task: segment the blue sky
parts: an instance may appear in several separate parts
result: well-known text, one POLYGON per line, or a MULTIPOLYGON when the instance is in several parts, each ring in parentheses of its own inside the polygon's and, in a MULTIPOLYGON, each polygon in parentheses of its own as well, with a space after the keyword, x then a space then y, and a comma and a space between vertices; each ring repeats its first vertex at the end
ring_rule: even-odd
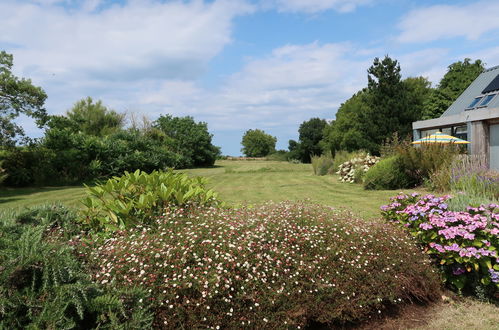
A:
MULTIPOLYGON (((239 155, 241 138, 245 130, 259 128, 277 137, 279 149, 287 149, 288 139, 297 139, 299 125, 313 116, 333 120, 339 105, 367 84, 367 70, 373 59, 387 54, 400 61, 403 76, 425 76, 436 86, 448 65, 464 58, 481 59, 489 66, 499 65, 499 1, 349 0, 190 0, 181 1, 137 0, 0 0, 0 48, 14 55, 14 71, 17 75, 30 78, 48 93, 46 108, 50 114, 62 114, 81 98, 91 96, 117 111, 144 115, 153 120, 161 114, 189 115, 200 121, 207 122, 215 144, 222 147, 223 154, 239 155)), ((32 137, 41 135, 32 122, 24 118, 21 122, 32 137)))

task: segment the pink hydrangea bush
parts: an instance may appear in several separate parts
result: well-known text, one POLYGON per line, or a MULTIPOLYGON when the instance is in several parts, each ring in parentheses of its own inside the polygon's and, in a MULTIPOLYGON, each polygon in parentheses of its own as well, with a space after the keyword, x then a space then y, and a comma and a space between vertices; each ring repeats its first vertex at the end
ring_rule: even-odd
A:
POLYGON ((358 321, 382 312, 385 308, 410 300, 429 301, 439 296, 439 280, 428 257, 415 246, 414 240, 397 227, 380 221, 367 222, 348 213, 317 205, 284 202, 277 204, 270 203, 254 208, 227 209, 200 207, 167 211, 158 220, 154 229, 136 228, 118 232, 111 238, 86 247, 80 242, 72 242, 86 259, 95 281, 102 284, 128 287, 139 286, 147 289, 156 308, 155 326, 168 329, 187 328, 231 329, 246 328, 262 329, 304 327, 311 321, 327 323, 358 321))
POLYGON ((499 287, 499 261, 498 257, 499 239, 499 205, 493 204, 476 207, 468 207, 466 211, 460 212, 449 211, 447 203, 451 196, 437 197, 433 195, 420 196, 416 193, 409 195, 401 193, 397 196, 391 198, 391 203, 381 207, 382 214, 387 220, 401 224, 421 243, 425 251, 433 257, 437 264, 441 265, 444 271, 444 280, 460 292, 464 289, 468 290, 479 285, 486 287, 489 294, 496 295, 499 287))

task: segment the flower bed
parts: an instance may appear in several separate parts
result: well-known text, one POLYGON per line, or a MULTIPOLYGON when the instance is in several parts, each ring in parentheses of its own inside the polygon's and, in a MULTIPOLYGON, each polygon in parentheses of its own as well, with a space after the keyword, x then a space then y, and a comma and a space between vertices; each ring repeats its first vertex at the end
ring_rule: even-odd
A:
POLYGON ((140 286, 149 290, 155 309, 157 327, 172 328, 242 328, 303 327, 309 322, 342 322, 358 321, 379 313, 388 306, 409 300, 427 301, 438 297, 439 282, 428 258, 418 250, 412 238, 393 225, 377 221, 367 222, 329 208, 315 205, 284 203, 268 204, 256 208, 224 209, 202 207, 172 211, 157 219, 157 229, 135 228, 115 233, 114 237, 86 247, 76 244, 81 253, 85 254, 94 279, 101 284, 127 287, 140 286))
POLYGON ((447 210, 447 202, 452 196, 437 197, 433 195, 420 196, 415 193, 411 195, 401 194, 392 198, 392 204, 381 206, 382 214, 387 220, 399 223, 408 229, 414 237, 418 239, 425 249, 444 270, 444 280, 460 292, 477 288, 492 296, 496 295, 499 287, 499 263, 497 251, 499 247, 499 206, 495 204, 483 205, 477 208, 468 207, 466 212, 455 212, 447 210))

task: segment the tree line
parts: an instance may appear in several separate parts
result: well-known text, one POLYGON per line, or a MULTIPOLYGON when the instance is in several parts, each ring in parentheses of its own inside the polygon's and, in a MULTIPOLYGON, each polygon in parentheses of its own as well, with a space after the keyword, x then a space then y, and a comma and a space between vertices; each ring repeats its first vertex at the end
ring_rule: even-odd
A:
POLYGON ((191 117, 175 117, 166 113, 152 122, 145 119, 141 122, 132 116, 131 125, 126 125, 126 116, 107 107, 100 101, 95 101, 90 97, 77 101, 72 108, 63 115, 49 115, 43 105, 47 97, 43 89, 33 85, 29 79, 19 78, 12 74, 13 56, 4 52, 0 52, 0 172, 5 184, 12 186, 45 185, 50 184, 68 184, 120 175, 125 171, 133 171, 137 169, 148 171, 170 167, 179 168, 211 166, 220 154, 220 148, 212 145, 212 137, 205 122, 197 122, 191 117), (21 126, 14 121, 22 114, 35 119, 39 127, 44 129, 44 136, 38 140, 26 137, 21 126))

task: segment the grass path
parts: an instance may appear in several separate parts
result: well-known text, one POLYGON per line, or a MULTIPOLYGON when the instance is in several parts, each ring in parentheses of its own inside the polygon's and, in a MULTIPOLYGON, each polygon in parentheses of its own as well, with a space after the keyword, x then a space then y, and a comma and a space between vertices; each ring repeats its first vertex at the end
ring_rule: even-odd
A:
MULTIPOLYGON (((293 164, 280 162, 260 161, 218 161, 215 167, 183 170, 191 175, 208 177, 209 181, 209 186, 219 193, 220 198, 230 205, 251 204, 262 203, 271 200, 275 201, 292 200, 292 201, 310 199, 312 202, 340 208, 350 209, 362 216, 369 217, 379 216, 379 206, 387 202, 389 198, 399 191, 364 191, 360 185, 340 183, 337 176, 313 176, 311 165, 307 164, 293 164)), ((58 202, 71 206, 79 207, 79 201, 85 196, 84 187, 56 187, 9 189, 3 189, 0 193, 0 210, 17 209, 41 204, 58 202)))

